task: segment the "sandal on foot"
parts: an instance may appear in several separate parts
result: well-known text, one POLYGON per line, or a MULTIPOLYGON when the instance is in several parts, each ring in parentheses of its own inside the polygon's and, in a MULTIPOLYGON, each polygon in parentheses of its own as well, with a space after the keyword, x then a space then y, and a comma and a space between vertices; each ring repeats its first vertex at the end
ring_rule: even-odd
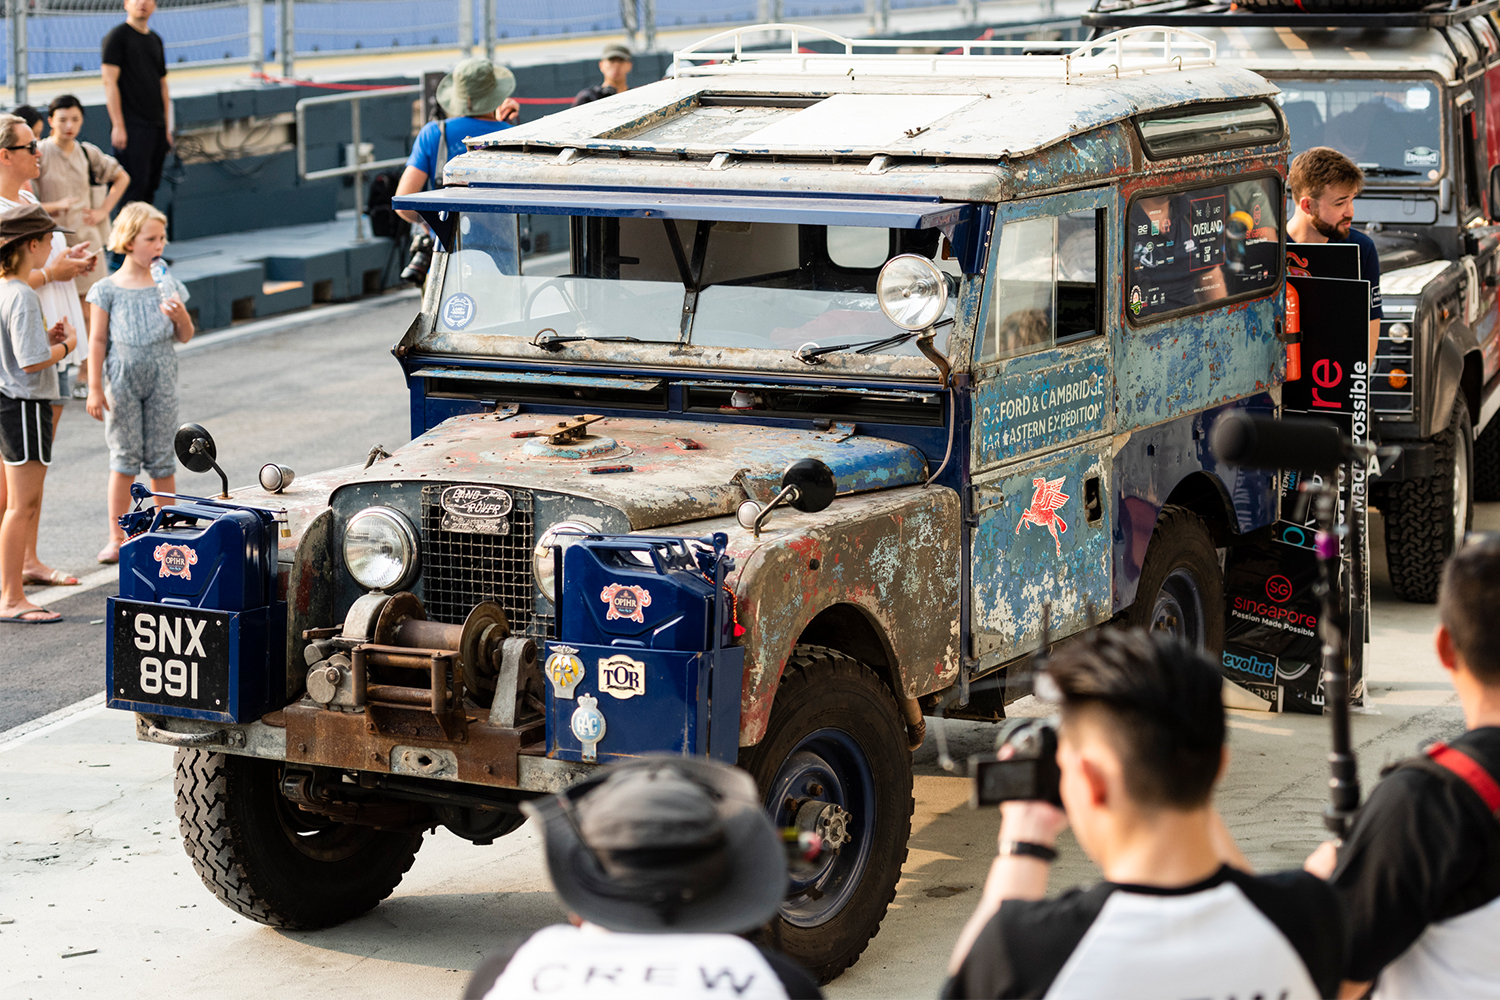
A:
POLYGON ((23 573, 23 584, 45 586, 75 586, 79 584, 78 579, 60 570, 52 569, 46 575, 31 573, 23 573))
POLYGON ((37 608, 29 608, 14 615, 0 616, 0 623, 37 624, 48 624, 62 621, 62 616, 45 608, 37 608), (46 615, 51 617, 28 617, 36 615, 46 615))
POLYGON ((102 564, 117 564, 119 560, 119 544, 112 542, 104 547, 97 555, 97 561, 102 564))

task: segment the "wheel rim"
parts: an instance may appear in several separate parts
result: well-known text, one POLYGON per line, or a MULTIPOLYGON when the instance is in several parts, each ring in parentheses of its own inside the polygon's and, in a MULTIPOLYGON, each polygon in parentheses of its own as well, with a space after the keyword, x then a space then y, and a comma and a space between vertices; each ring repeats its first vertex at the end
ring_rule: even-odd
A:
POLYGON ((836 851, 826 852, 814 867, 791 872, 787 898, 780 910, 782 918, 796 927, 812 927, 826 922, 844 908, 857 890, 871 854, 875 827, 876 791, 868 758, 853 736, 837 729, 823 729, 810 734, 795 746, 770 783, 766 801, 773 822, 779 829, 795 826, 798 809, 809 800, 831 803, 847 810, 852 839, 836 851))
POLYGON ((1453 527, 1453 536, 1450 552, 1457 552, 1461 548, 1466 532, 1468 489, 1468 469, 1470 461, 1470 443, 1460 432, 1455 451, 1453 482, 1453 503, 1452 507, 1453 527))
POLYGON ((365 848, 376 833, 375 828, 344 823, 300 809, 288 800, 275 787, 271 791, 278 823, 289 843, 297 852, 314 861, 332 863, 346 860, 365 848))
POLYGON ((1195 576, 1186 568, 1176 568, 1163 581, 1153 606, 1151 629, 1172 634, 1202 650, 1206 645, 1206 621, 1201 587, 1195 576))

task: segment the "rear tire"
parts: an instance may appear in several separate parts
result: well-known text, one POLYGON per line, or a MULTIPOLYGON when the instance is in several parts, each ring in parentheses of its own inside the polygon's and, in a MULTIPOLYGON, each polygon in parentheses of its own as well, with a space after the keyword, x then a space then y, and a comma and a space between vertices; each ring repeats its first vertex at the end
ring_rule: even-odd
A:
POLYGON ((1482 502, 1500 501, 1500 419, 1492 419, 1489 425, 1476 438, 1474 446, 1474 500, 1482 502))
POLYGON ((1473 441, 1467 404, 1461 398, 1456 400, 1448 428, 1433 438, 1435 449, 1435 475, 1394 483, 1388 490, 1383 508, 1389 577, 1397 595, 1408 602, 1429 603, 1436 601, 1444 562, 1457 550, 1472 521, 1473 441))
POLYGON ((179 749, 175 757, 176 810, 185 847, 203 883, 229 908, 264 925, 293 929, 314 929, 332 926, 367 912, 390 894, 411 866, 423 835, 334 822, 299 809, 280 793, 281 763, 202 750, 179 749))
POLYGON ((788 897, 769 927, 769 942, 809 970, 822 983, 828 983, 855 962, 875 935, 892 900, 906 855, 914 807, 912 768, 904 721, 891 691, 866 666, 834 650, 817 646, 797 645, 784 671, 764 738, 758 745, 741 750, 740 764, 756 778, 773 823, 780 828, 795 826, 796 811, 807 802, 821 800, 847 809, 851 839, 810 872, 793 873, 788 897))
POLYGON ((1212 537, 1204 519, 1186 507, 1169 504, 1163 508, 1148 546, 1134 602, 1125 614, 1126 625, 1175 634, 1216 660, 1222 655, 1224 636, 1224 598, 1223 573, 1212 537))

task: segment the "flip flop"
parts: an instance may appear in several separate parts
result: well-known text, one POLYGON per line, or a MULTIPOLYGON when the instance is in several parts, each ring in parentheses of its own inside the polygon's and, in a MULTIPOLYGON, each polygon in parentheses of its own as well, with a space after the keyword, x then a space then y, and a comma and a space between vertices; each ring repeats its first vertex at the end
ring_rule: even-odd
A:
POLYGON ((0 616, 0 623, 35 624, 50 624, 63 620, 62 616, 45 608, 31 608, 12 616, 0 616), (37 614, 50 614, 54 617, 44 618, 35 618, 26 616, 37 614))
POLYGON ((60 570, 52 569, 49 575, 44 576, 36 574, 23 574, 23 584, 45 586, 75 586, 79 584, 78 579, 60 570))

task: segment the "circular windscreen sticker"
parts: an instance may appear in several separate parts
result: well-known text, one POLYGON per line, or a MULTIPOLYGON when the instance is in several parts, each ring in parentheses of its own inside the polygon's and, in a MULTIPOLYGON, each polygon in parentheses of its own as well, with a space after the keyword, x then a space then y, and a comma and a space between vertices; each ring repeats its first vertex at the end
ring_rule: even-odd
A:
POLYGON ((445 300, 441 308, 440 314, 445 325, 452 330, 461 330, 471 323, 476 313, 476 304, 472 297, 464 293, 457 293, 445 300))

